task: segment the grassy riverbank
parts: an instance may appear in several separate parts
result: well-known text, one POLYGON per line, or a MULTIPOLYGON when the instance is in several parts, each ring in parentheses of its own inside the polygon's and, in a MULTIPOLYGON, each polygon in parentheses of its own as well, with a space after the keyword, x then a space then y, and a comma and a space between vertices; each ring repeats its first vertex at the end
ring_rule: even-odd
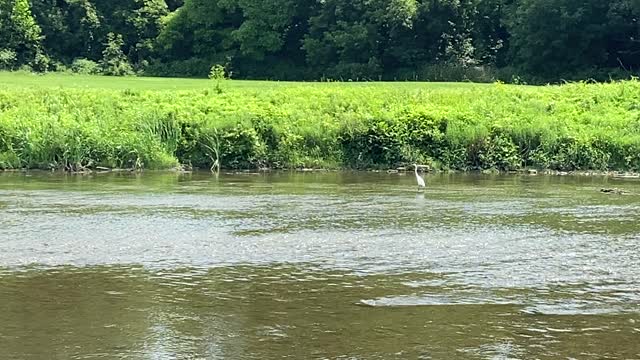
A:
POLYGON ((86 77, 55 75, 40 76, 0 73, 0 168, 61 168, 76 170, 101 166, 124 168, 169 168, 182 163, 208 169, 217 161, 224 168, 277 168, 308 167, 385 168, 416 162, 431 164, 435 167, 466 170, 491 168, 507 170, 529 167, 562 170, 640 170, 640 81, 611 84, 577 84, 543 87, 433 83, 295 83, 223 81, 220 94, 212 80, 86 77))

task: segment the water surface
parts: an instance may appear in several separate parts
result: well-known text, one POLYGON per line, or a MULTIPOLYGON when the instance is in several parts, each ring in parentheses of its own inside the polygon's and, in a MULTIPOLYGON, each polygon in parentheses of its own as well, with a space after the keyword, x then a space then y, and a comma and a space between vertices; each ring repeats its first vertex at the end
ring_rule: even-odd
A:
POLYGON ((640 359, 640 180, 577 177, 448 175, 427 176, 428 190, 417 193, 412 175, 347 173, 205 174, 161 174, 80 176, 44 174, 0 174, 0 347, 3 359, 219 359, 315 358, 324 359, 640 359), (599 193, 600 187, 619 187, 632 193, 622 196, 599 193))

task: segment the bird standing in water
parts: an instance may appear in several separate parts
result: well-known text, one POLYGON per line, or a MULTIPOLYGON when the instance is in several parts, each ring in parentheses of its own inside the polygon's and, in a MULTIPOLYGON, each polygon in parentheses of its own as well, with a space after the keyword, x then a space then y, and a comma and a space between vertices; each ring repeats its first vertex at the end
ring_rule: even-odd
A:
POLYGON ((418 170, 418 165, 414 163, 416 180, 418 184, 418 188, 420 189, 424 189, 426 186, 424 179, 419 175, 418 170))

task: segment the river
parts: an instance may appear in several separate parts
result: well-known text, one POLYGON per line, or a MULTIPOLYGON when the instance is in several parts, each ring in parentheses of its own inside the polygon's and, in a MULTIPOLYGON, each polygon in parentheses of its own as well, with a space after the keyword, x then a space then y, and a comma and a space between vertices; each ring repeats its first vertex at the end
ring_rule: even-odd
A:
POLYGON ((0 359, 640 359, 640 180, 591 177, 503 175, 427 175, 427 190, 418 192, 412 174, 328 172, 324 173, 222 174, 218 177, 205 173, 184 174, 162 173, 74 175, 39 173, 0 173, 0 359), (625 189, 627 195, 602 194, 603 186, 625 189))

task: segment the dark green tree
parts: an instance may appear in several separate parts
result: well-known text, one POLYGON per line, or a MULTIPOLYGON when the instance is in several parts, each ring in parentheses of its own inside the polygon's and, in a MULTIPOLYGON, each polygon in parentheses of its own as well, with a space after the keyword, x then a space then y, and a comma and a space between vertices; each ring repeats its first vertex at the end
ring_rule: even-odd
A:
MULTIPOLYGON (((62 64, 76 68, 91 68, 91 61, 100 63, 111 74, 129 73, 132 66, 137 71, 145 70, 149 74, 172 76, 207 76, 212 65, 221 64, 236 78, 297 80, 326 78, 343 79, 411 79, 464 80, 471 71, 504 68, 538 82, 591 78, 601 80, 637 75, 640 68, 640 0, 351 0, 0 0, 0 69, 15 69, 26 64, 39 71, 62 64)), ((496 77, 492 75, 481 79, 489 81, 496 77)))
POLYGON ((119 34, 109 33, 107 37, 107 41, 105 49, 103 51, 103 58, 101 62, 102 71, 105 75, 120 76, 130 75, 133 74, 133 70, 129 62, 127 57, 122 50, 124 43, 122 35, 119 34))
POLYGON ((510 34, 510 45, 512 52, 512 62, 519 65, 524 72, 536 75, 548 79, 556 79, 560 77, 569 77, 573 74, 583 73, 609 64, 610 54, 608 50, 610 25, 607 15, 613 2, 594 0, 520 0, 513 4, 506 20, 510 34))
POLYGON ((5 54, 5 60, 10 58, 12 53, 15 58, 15 63, 20 64, 24 64, 37 65, 40 71, 40 66, 45 64, 41 47, 42 33, 41 29, 32 14, 30 5, 28 0, 4 0, 0 6, 0 48, 5 54))

